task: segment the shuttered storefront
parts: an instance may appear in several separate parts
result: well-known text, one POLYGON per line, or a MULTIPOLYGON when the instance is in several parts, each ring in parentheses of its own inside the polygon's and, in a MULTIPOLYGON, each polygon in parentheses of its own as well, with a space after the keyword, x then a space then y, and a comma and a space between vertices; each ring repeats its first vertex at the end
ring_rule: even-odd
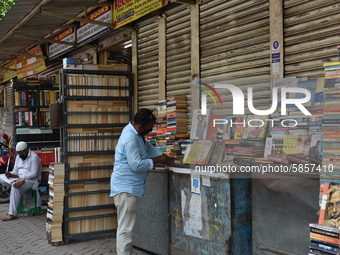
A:
MULTIPOLYGON (((248 87, 253 87, 254 92, 253 97, 254 101, 254 105, 261 109, 260 105, 268 107, 270 99, 270 43, 269 10, 269 0, 245 1, 226 1, 214 0, 212 1, 207 1, 200 6, 200 18, 201 76, 202 82, 211 83, 228 80, 228 83, 240 87, 244 93, 248 87)), ((231 109, 232 105, 231 93, 227 90, 219 90, 222 98, 224 110, 227 107, 231 109)), ((208 108, 213 108, 209 102, 208 97, 208 108)), ((224 114, 232 114, 231 110, 224 114)))
POLYGON ((137 74, 138 80, 137 84, 138 98, 138 108, 157 109, 157 103, 159 96, 159 84, 158 41, 158 26, 157 22, 156 17, 148 20, 138 24, 137 39, 137 52, 138 70, 137 74))
POLYGON ((285 60, 285 77, 295 76, 300 77, 324 77, 323 63, 328 62, 337 61, 337 51, 336 47, 339 43, 340 39, 339 31, 340 27, 340 6, 338 0, 332 0, 324 1, 318 0, 314 1, 300 0, 292 0, 288 1, 284 1, 284 28, 285 60))
POLYGON ((181 5, 166 12, 165 11, 166 19, 166 40, 167 44, 166 51, 166 58, 167 62, 166 73, 166 96, 169 97, 186 95, 187 99, 188 112, 187 113, 188 124, 190 123, 191 117, 191 92, 190 88, 191 66, 191 31, 190 10, 190 6, 186 5, 181 5))

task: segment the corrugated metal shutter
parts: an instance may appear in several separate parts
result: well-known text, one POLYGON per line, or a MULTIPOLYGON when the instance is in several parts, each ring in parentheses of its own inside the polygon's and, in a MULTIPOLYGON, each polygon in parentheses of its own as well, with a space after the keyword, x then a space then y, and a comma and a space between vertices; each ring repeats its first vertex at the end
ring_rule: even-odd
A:
MULTIPOLYGON (((269 0, 245 1, 227 1, 214 0, 206 2, 200 6, 200 32, 201 58, 201 74, 202 82, 211 83, 224 80, 231 84, 236 85, 246 92, 247 87, 253 87, 254 93, 254 106, 263 109, 257 106, 268 106, 270 102, 270 37, 269 14, 269 0), (253 77, 250 79, 243 79, 246 77, 253 77)), ((232 103, 231 93, 228 90, 220 91, 223 103, 223 109, 230 108, 226 114, 233 114, 231 109, 232 103)), ((208 96, 208 108, 215 108, 212 103, 208 96)))
POLYGON ((138 27, 137 36, 138 44, 137 48, 138 68, 138 82, 137 86, 138 94, 138 108, 142 108, 157 109, 157 102, 159 98, 159 85, 158 44, 158 24, 155 17, 137 25, 138 27))
MULTIPOLYGON (((181 5, 166 12, 166 39, 167 43, 166 54, 167 63, 166 74, 166 96, 169 97, 183 95, 187 95, 187 102, 188 110, 187 115, 188 123, 190 123, 191 117, 191 93, 190 88, 191 66, 191 31, 190 8, 186 5, 181 5)), ((190 129, 190 125, 188 125, 189 131, 190 129)))
POLYGON ((324 77, 323 62, 337 61, 337 51, 336 47, 339 43, 340 37, 338 32, 340 28, 340 5, 338 0, 317 0, 311 1, 292 0, 288 1, 284 1, 284 33, 285 55, 285 76, 312 77, 324 77))

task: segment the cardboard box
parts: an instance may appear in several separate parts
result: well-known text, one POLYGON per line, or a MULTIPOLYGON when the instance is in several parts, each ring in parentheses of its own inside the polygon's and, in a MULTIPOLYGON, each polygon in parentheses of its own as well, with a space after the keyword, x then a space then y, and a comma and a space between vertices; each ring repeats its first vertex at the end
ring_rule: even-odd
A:
POLYGON ((66 69, 74 69, 81 70, 83 69, 82 60, 81 58, 64 58, 63 61, 63 68, 66 69))

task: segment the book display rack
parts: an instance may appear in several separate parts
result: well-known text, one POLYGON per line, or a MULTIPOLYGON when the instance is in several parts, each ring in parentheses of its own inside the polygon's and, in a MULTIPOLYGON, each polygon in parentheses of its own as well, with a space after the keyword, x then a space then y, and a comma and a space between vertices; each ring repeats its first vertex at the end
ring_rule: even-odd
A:
POLYGON ((60 129, 49 129, 50 118, 49 104, 56 102, 59 96, 59 91, 58 87, 54 87, 50 84, 42 83, 38 80, 34 83, 20 80, 20 82, 15 82, 12 89, 13 100, 14 104, 13 109, 13 142, 26 141, 31 149, 37 149, 55 147, 60 146, 60 129))
POLYGON ((62 69, 61 76, 63 103, 62 107, 63 117, 62 131, 63 135, 62 144, 65 168, 65 192, 64 215, 64 241, 67 245, 70 239, 74 237, 93 235, 115 232, 117 227, 116 218, 116 212, 110 192, 110 179, 113 167, 115 147, 122 130, 131 118, 132 111, 131 73, 123 72, 88 70, 76 70, 62 69))

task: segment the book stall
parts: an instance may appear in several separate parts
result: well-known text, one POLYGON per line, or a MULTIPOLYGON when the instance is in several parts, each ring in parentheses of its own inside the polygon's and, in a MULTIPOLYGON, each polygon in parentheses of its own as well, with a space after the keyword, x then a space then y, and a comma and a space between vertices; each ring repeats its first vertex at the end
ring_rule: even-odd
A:
MULTIPOLYGON (((259 186, 266 182, 267 193, 262 195, 270 199, 266 202, 276 204, 267 184, 281 186, 283 199, 294 204, 298 202, 297 196, 305 196, 307 201, 316 195, 316 180, 320 180, 320 218, 317 225, 315 221, 316 212, 305 217, 305 221, 298 223, 301 228, 297 231, 305 231, 310 227, 310 254, 318 254, 320 244, 327 245, 334 250, 339 249, 338 224, 337 219, 339 215, 336 202, 329 198, 339 190, 338 162, 339 152, 338 116, 339 107, 337 82, 335 77, 328 78, 326 70, 326 78, 301 78, 291 77, 272 81, 272 88, 278 99, 276 110, 267 115, 257 115, 247 114, 242 116, 224 115, 217 109, 207 109, 206 115, 202 113, 202 109, 196 109, 192 111, 191 132, 187 134, 186 107, 186 96, 176 96, 158 102, 157 119, 158 123, 147 137, 149 141, 165 153, 174 158, 172 166, 155 166, 155 172, 169 169, 168 184, 168 210, 171 215, 171 237, 170 251, 175 252, 187 251, 194 252, 200 249, 208 249, 204 242, 209 242, 209 246, 222 252, 238 249, 234 244, 239 233, 243 236, 243 250, 251 249, 252 228, 259 227, 259 223, 252 223, 250 219, 258 217, 258 206, 252 209, 252 203, 257 203, 262 191, 259 186), (281 93, 285 93, 292 88, 299 88, 310 91, 310 99, 301 105, 280 101, 281 93), (237 205, 240 201, 243 197, 243 212, 245 219, 242 228, 236 227, 234 219, 239 213, 237 205), (230 244, 229 248, 224 248, 222 240, 229 240, 230 244), (211 218, 221 219, 219 227, 211 218), (251 185, 256 194, 251 195, 249 190, 251 185), (281 182, 289 182, 285 187, 281 182), (283 190, 289 186, 292 190, 283 190), (234 238, 227 238, 232 233, 234 238), (281 114, 284 109, 287 114, 281 114), (334 213, 330 212, 332 206, 334 213)), ((290 93, 287 99, 303 100, 306 95, 302 92, 290 93)), ((267 209, 261 200, 262 209, 270 211, 270 204, 267 209)), ((292 229, 295 223, 293 219, 290 225, 285 227, 292 229)), ((307 211, 316 211, 312 205, 307 211)), ((335 66, 330 62, 324 67, 331 66, 335 66)), ((152 248, 143 246, 153 252, 152 248)))

